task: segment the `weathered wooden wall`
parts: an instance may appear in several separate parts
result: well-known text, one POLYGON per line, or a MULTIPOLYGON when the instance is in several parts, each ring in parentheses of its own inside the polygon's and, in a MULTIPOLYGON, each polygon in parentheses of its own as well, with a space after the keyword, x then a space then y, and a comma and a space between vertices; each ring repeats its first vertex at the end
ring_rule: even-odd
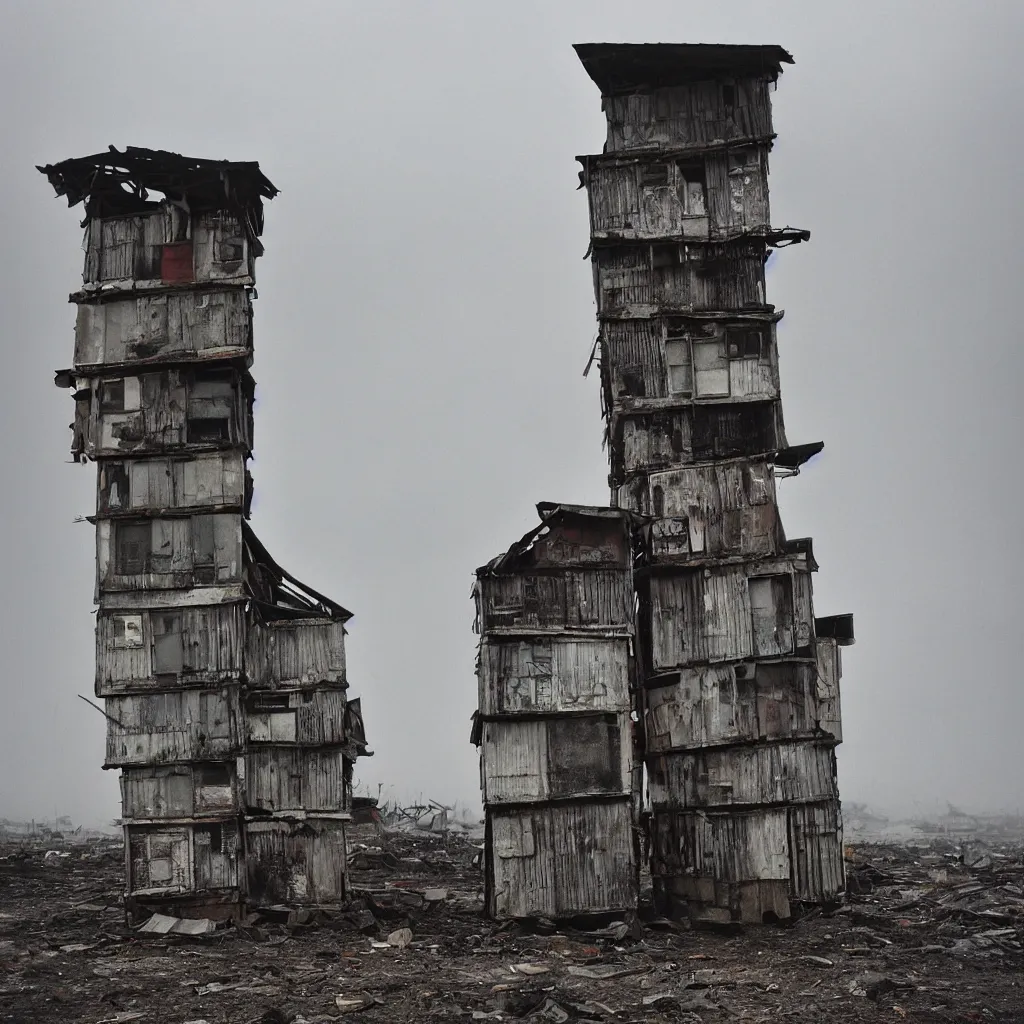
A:
POLYGON ((347 685, 344 641, 345 629, 342 622, 320 619, 286 619, 267 622, 256 622, 248 632, 246 678, 250 687, 271 689, 308 686, 318 684, 347 685))
POLYGON ((236 450, 164 457, 143 457, 127 459, 105 459, 97 464, 97 512, 101 514, 122 514, 137 511, 150 513, 178 509, 201 509, 207 507, 229 507, 247 512, 250 486, 243 452, 236 450))
POLYGON ((731 140, 766 137, 772 134, 770 78, 738 78, 697 82, 603 97, 603 107, 607 122, 606 151, 667 150, 714 145, 731 140))
POLYGON ((345 831, 343 822, 309 822, 251 821, 246 825, 248 893, 250 900, 258 905, 301 905, 336 904, 344 898, 347 864, 345 831))
POLYGON ((526 811, 495 808, 488 813, 491 883, 489 887, 489 910, 493 917, 505 918, 545 917, 554 919, 605 911, 620 911, 636 906, 636 849, 631 802, 625 799, 537 806, 526 811))
POLYGON ((75 366, 80 370, 142 365, 152 362, 175 361, 248 360, 252 351, 252 307, 249 291, 233 287, 227 290, 194 292, 167 292, 115 298, 79 305, 76 325, 75 366))

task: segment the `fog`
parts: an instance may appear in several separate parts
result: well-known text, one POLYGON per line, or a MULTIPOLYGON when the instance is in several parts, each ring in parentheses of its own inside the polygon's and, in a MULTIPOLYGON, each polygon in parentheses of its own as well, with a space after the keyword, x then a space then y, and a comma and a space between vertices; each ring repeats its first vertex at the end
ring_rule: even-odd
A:
POLYGON ((71 364, 75 310, 65 299, 81 280, 81 206, 69 211, 33 166, 131 144, 214 158, 257 160, 282 193, 268 206, 255 321, 256 422, 252 526, 282 566, 354 611, 348 638, 350 693, 361 696, 374 757, 356 768, 363 790, 468 803, 478 800, 477 755, 468 738, 475 698, 472 572, 535 523, 536 500, 608 503, 597 377, 582 375, 596 333, 585 192, 577 192, 575 155, 600 151, 605 134, 599 94, 570 47, 587 41, 780 43, 796 56, 773 95, 776 132, 770 179, 774 223, 811 229, 811 243, 783 250, 769 262, 768 299, 787 312, 778 334, 787 433, 792 443, 825 440, 825 452, 779 489, 787 535, 815 537, 817 614, 855 612, 857 644, 845 650, 840 794, 891 811, 954 803, 978 810, 1020 810, 1018 734, 1024 720, 1020 501, 1022 213, 1024 5, 1005 3, 522 2, 367 3, 7 3, 0 8, 5 399, 0 405, 4 491, 0 816, 108 821, 119 813, 116 772, 102 772, 105 720, 76 695, 93 695, 93 528, 94 468, 69 464, 71 399, 52 385, 52 370, 71 364))

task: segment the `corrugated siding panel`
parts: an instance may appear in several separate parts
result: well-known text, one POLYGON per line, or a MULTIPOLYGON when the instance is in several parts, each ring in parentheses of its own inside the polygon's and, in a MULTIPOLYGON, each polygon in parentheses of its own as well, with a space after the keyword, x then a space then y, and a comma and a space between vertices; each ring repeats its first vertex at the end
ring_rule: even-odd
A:
POLYGON ((665 397, 667 393, 661 322, 657 320, 639 319, 607 322, 602 325, 602 359, 611 373, 613 395, 627 394, 636 397, 665 397))
POLYGON ((731 805, 760 805, 804 803, 838 798, 833 749, 807 741, 750 746, 710 748, 690 753, 668 753, 648 759, 650 802, 655 809, 674 808, 719 807, 731 805))
POLYGON ((627 801, 605 801, 532 808, 526 813, 488 810, 492 840, 491 912, 500 919, 542 916, 553 918, 634 908, 637 900, 637 875, 630 805, 627 801))
POLYGON ((647 690, 645 694, 647 747, 652 754, 674 749, 726 745, 739 742, 817 735, 823 712, 813 666, 805 661, 773 664, 719 665, 682 670, 679 683, 647 690))
POLYGON ((106 704, 108 717, 106 763, 110 765, 157 764, 169 762, 221 759, 233 756, 239 751, 239 711, 236 690, 226 688, 214 691, 189 690, 154 694, 108 697, 106 704))
POLYGON ((250 685, 263 688, 290 687, 322 683, 345 684, 344 626, 340 621, 320 620, 292 620, 268 623, 255 623, 249 632, 247 646, 247 674, 250 685))
POLYGON ((628 640, 543 639, 512 641, 484 640, 481 647, 479 708, 483 715, 532 712, 628 709, 630 705, 629 684, 630 658, 628 640))
POLYGON ((345 898, 346 858, 346 843, 343 823, 322 821, 314 822, 306 821, 300 824, 281 822, 245 822, 249 897, 257 904, 330 905, 340 903, 345 898))
POLYGON ((831 902, 845 889, 842 825, 839 803, 835 802, 819 803, 792 807, 789 811, 789 840, 792 871, 791 886, 794 898, 811 902, 831 902))
POLYGON ((635 306, 651 306, 655 301, 650 246, 617 246, 613 249, 596 251, 593 259, 598 307, 600 312, 605 314, 635 306))
POLYGON ((577 570, 555 575, 519 574, 481 577, 482 630, 517 627, 536 628, 631 627, 633 607, 630 570, 618 570, 577 570))
POLYGON ((344 777, 344 758, 341 750, 307 750, 283 747, 250 750, 246 756, 246 801, 248 810, 275 811, 297 810, 331 812, 341 812, 349 808, 344 777))
POLYGON ((672 149, 767 135, 772 133, 770 94, 768 79, 737 79, 734 84, 734 102, 728 106, 724 102, 721 82, 693 83, 654 91, 604 98, 604 106, 608 129, 606 149, 610 152, 634 149, 672 149))

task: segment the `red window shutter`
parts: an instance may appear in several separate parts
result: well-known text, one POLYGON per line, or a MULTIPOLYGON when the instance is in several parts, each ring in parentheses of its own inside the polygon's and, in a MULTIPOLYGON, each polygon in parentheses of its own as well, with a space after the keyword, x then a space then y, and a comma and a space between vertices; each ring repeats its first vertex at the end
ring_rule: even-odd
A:
POLYGON ((190 283, 194 281, 192 242, 163 244, 161 258, 161 279, 165 284, 190 283))

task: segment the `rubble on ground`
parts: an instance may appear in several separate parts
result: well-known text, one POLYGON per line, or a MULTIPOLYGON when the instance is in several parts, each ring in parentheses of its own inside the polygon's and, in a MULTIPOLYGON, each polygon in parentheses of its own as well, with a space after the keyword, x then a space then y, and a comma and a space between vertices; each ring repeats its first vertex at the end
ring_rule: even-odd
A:
POLYGON ((19 837, 0 842, 0 1021, 184 1024, 313 1024, 351 1017, 363 1024, 400 1021, 669 1022, 767 1021, 776 1016, 802 1021, 1019 1021, 1024 1007, 1024 830, 1009 822, 964 833, 933 828, 908 829, 905 838, 865 842, 849 836, 846 851, 850 893, 834 912, 812 911, 791 926, 700 931, 657 917, 646 900, 637 921, 499 924, 484 918, 479 830, 472 825, 434 827, 438 807, 354 825, 351 840, 352 899, 340 913, 304 910, 252 916, 237 925, 177 925, 173 918, 127 928, 119 900, 123 853, 119 841, 108 836, 81 842, 19 837))

